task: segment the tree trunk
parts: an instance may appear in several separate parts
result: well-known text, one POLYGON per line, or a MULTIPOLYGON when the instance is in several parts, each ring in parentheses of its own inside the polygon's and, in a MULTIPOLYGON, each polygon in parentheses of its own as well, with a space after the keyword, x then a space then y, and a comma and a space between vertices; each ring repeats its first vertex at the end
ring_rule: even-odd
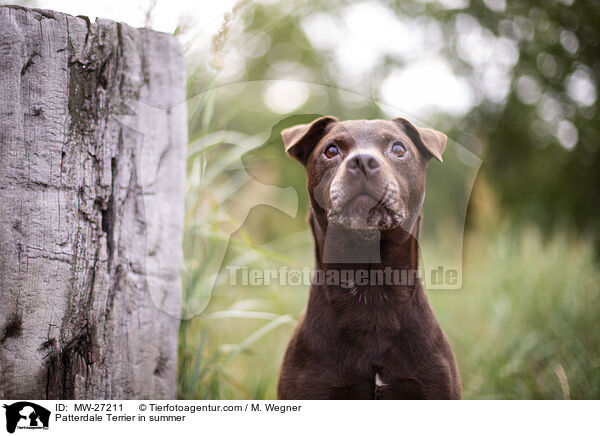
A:
POLYGON ((177 335, 181 287, 180 282, 186 131, 185 90, 185 66, 181 52, 173 36, 103 20, 92 23, 85 17, 73 17, 57 12, 0 6, 0 399, 75 399, 174 398, 176 385, 177 335))

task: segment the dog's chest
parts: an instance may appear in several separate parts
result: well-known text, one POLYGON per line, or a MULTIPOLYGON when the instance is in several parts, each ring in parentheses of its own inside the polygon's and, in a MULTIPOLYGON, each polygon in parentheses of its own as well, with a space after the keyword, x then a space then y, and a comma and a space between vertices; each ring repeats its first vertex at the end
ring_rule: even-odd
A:
POLYGON ((379 373, 375 373, 373 388, 374 390, 374 399, 424 399, 428 397, 422 381, 418 376, 404 377, 396 377, 391 380, 387 378, 385 380, 379 373))
POLYGON ((386 385, 381 378, 378 372, 375 375, 375 396, 374 394, 375 399, 381 399, 382 397, 383 390, 386 385))

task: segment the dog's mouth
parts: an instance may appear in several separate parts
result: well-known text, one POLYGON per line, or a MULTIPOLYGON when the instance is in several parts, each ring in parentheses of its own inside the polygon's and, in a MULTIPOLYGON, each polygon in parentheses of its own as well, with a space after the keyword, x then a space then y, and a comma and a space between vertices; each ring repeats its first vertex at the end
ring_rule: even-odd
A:
POLYGON ((367 212, 377 206, 381 202, 375 198, 371 195, 365 192, 360 192, 351 198, 344 204, 342 208, 342 212, 347 214, 367 212))
POLYGON ((349 229, 358 231, 377 230, 381 231, 388 230, 398 227, 404 221, 404 208, 399 206, 399 202, 397 190, 391 189, 388 184, 383 190, 379 197, 375 197, 372 193, 365 189, 359 190, 352 195, 348 195, 346 200, 337 207, 332 207, 328 213, 329 222, 335 223, 349 229))

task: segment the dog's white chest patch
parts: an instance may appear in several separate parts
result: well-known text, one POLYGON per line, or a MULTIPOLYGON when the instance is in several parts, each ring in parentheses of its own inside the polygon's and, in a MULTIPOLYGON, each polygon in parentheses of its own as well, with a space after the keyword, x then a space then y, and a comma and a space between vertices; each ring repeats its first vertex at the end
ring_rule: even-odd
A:
POLYGON ((375 385, 378 387, 386 386, 386 383, 383 382, 380 377, 378 373, 376 373, 375 378, 375 385))

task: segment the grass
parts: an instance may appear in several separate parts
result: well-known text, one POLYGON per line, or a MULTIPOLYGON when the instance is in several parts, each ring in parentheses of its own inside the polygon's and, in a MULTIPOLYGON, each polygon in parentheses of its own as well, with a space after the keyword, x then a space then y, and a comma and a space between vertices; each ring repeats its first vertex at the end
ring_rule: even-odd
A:
POLYGON ((600 301, 600 276, 592 245, 564 233, 559 233, 546 240, 533 229, 517 231, 504 227, 493 233, 487 232, 470 236, 467 246, 463 289, 454 294, 446 292, 430 292, 430 298, 438 316, 453 345, 462 375, 465 398, 534 399, 600 399, 600 343, 597 332, 599 316, 597 308, 600 301))
MULTIPOLYGON (((312 265, 312 240, 303 221, 291 221, 268 207, 258 210, 241 226, 233 198, 238 196, 245 180, 239 157, 242 151, 249 151, 260 145, 254 138, 231 130, 214 131, 209 129, 215 105, 214 97, 209 91, 191 111, 190 132, 193 139, 189 147, 186 210, 184 292, 184 319, 180 327, 178 393, 180 399, 275 399, 279 366, 296 321, 306 303, 308 288, 300 286, 229 286, 227 280, 227 265, 245 265, 262 269, 279 267, 300 268, 312 265)), ((598 336, 600 293, 600 273, 591 243, 561 230, 545 238, 535 228, 504 224, 494 224, 471 230, 465 244, 462 289, 453 291, 429 291, 428 295, 456 354, 463 381, 464 398, 472 399, 585 399, 600 398, 600 343, 598 336)), ((244 196, 260 195, 249 191, 244 196)))
POLYGON ((266 358, 272 353, 280 355, 295 323, 295 318, 306 297, 306 290, 291 292, 274 287, 227 286, 227 265, 252 265, 258 268, 277 268, 281 265, 299 268, 308 264, 310 252, 307 248, 310 238, 305 232, 273 240, 268 244, 257 244, 245 227, 241 227, 238 198, 259 195, 251 191, 242 191, 248 184, 248 175, 241 164, 240 155, 261 145, 262 141, 239 132, 228 130, 208 131, 214 112, 215 94, 209 91, 201 95, 190 109, 190 141, 188 153, 185 229, 184 243, 185 265, 183 273, 183 320, 180 327, 178 397, 188 399, 236 398, 274 398, 274 375, 277 371, 278 359, 266 358), (304 264, 295 260, 307 257, 304 264))
MULTIPOLYGON (((428 295, 443 327, 450 339, 459 363, 463 381, 464 397, 472 399, 583 399, 600 398, 600 342, 597 334, 600 298, 600 275, 591 244, 571 238, 565 233, 558 233, 546 241, 536 230, 529 229, 518 231, 505 226, 496 232, 482 232, 470 235, 466 247, 463 288, 455 291, 429 291, 428 295)), ((241 287, 219 287, 204 313, 182 324, 179 394, 181 398, 262 399, 275 398, 279 364, 296 319, 305 304, 307 289, 301 288, 241 287)), ((311 246, 297 246, 295 250, 311 255, 311 246)))

